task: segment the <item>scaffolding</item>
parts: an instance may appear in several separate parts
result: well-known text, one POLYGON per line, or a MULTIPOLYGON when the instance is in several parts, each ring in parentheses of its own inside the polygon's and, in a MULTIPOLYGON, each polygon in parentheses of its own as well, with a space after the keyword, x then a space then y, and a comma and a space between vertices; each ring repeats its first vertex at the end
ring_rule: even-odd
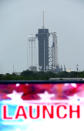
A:
POLYGON ((37 54, 35 53, 37 53, 36 49, 37 51, 36 47, 37 49, 36 44, 36 37, 34 36, 29 36, 28 39, 27 52, 27 68, 29 66, 30 71, 31 70, 36 68, 36 62, 37 54))

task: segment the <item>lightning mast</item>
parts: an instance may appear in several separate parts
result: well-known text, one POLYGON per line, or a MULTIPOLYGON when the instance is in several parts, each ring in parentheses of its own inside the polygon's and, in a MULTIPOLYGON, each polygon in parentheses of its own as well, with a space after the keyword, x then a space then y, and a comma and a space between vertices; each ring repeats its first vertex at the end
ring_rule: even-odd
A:
POLYGON ((31 67, 34 66, 35 62, 34 61, 36 56, 35 55, 35 48, 34 50, 35 46, 35 42, 36 38, 37 37, 31 36, 28 38, 30 49, 29 48, 30 52, 30 56, 29 54, 30 59, 29 57, 30 61, 30 65, 31 67))

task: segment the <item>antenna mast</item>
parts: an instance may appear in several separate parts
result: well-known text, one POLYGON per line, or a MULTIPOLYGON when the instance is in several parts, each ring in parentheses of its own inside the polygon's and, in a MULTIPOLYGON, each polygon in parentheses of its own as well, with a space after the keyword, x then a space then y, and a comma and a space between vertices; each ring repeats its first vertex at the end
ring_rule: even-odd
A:
POLYGON ((43 11, 43 30, 44 28, 44 9, 43 11))

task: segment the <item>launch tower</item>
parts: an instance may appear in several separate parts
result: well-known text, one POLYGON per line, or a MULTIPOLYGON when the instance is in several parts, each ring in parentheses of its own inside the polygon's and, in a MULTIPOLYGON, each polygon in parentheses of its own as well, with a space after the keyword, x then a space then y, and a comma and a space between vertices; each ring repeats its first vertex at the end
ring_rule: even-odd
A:
POLYGON ((45 71, 48 70, 48 62, 49 64, 48 57, 49 53, 48 49, 49 45, 49 30, 44 28, 43 29, 39 29, 38 32, 38 34, 36 35, 38 38, 38 47, 39 61, 39 67, 41 71, 45 71))
MULTIPOLYGON (((53 71, 57 72, 60 71, 59 65, 58 62, 58 48, 57 37, 57 33, 55 32, 50 32, 49 34, 49 29, 45 28, 44 23, 44 11, 43 14, 43 24, 42 28, 40 28, 38 29, 38 33, 36 34, 34 39, 30 38, 29 41, 29 42, 31 46, 31 50, 29 49, 30 54, 31 52, 31 62, 30 67, 32 67, 36 66, 35 62, 37 59, 37 63, 38 67, 37 66, 38 71, 53 71), (35 44, 36 42, 34 41, 38 40, 37 43, 37 44, 35 44), (37 48, 34 48, 35 45, 37 45, 37 48)), ((29 59, 30 61, 30 58, 29 59)))
POLYGON ((50 33, 49 35, 49 30, 44 27, 44 11, 43 14, 43 25, 42 29, 38 29, 38 34, 36 34, 36 35, 38 39, 38 51, 39 61, 38 59, 39 63, 39 68, 41 71, 45 71, 48 70, 49 62, 49 57, 48 59, 49 53, 49 49, 48 51, 49 47, 49 37, 50 33))

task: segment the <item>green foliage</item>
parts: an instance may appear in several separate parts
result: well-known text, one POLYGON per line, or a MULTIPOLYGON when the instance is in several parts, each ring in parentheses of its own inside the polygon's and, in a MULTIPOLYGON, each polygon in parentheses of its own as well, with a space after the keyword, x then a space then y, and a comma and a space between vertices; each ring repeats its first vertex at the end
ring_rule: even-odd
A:
POLYGON ((84 71, 82 72, 57 72, 59 73, 53 72, 48 71, 50 72, 35 72, 27 70, 24 71, 20 73, 22 74, 18 75, 14 74, 16 73, 11 74, 7 73, 8 74, 0 74, 0 80, 49 80, 51 78, 75 78, 79 77, 80 78, 84 78, 84 71))

